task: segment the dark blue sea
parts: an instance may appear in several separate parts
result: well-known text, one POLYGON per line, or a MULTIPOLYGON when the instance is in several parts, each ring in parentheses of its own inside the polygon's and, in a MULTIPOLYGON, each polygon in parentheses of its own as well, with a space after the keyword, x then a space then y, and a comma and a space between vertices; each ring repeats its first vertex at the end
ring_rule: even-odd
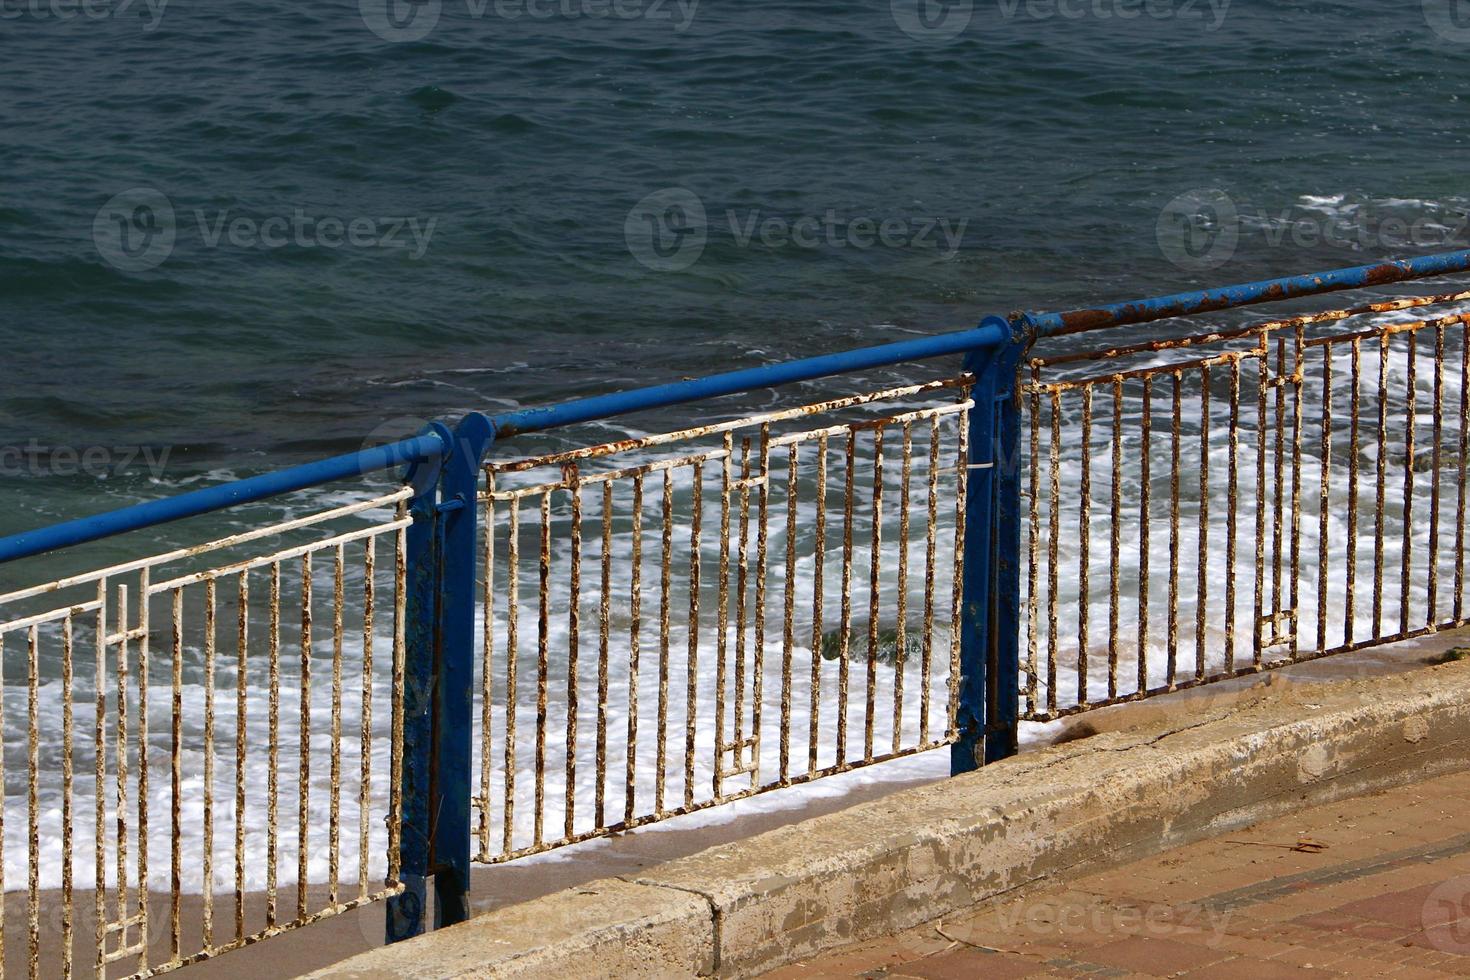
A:
POLYGON ((1449 2, 1227 0, 701 0, 220 0, 0 0, 0 534, 406 435, 424 419, 531 404, 970 325, 986 314, 1079 305, 1464 247, 1470 113, 1470 17, 1449 2))

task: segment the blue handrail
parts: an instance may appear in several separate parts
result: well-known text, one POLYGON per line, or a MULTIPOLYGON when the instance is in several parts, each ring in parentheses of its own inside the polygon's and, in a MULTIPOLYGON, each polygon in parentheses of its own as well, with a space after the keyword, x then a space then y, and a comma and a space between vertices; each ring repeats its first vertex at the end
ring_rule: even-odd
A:
MULTIPOLYGON (((1011 336, 1005 319, 989 316, 977 328, 776 364, 499 414, 489 420, 496 439, 736 393, 901 363, 999 346, 1011 336)), ((0 539, 0 564, 47 552, 397 466, 444 458, 451 448, 441 434, 431 432, 404 441, 6 537, 0 539)), ((1435 255, 1060 312, 1028 315, 1027 320, 1037 336, 1056 336, 1470 270, 1470 249, 1435 255)))
POLYGON ((406 440, 303 465, 185 493, 6 537, 0 539, 0 562, 6 562, 212 512, 356 476, 442 457, 449 447, 442 435, 431 432, 406 440))
MULTIPOLYGON (((694 380, 649 387, 503 414, 491 420, 497 438, 730 394, 1000 345, 1010 336, 1005 320, 993 316, 972 329, 720 374, 694 380)), ((7 562, 215 511, 395 466, 443 458, 451 448, 441 434, 429 433, 408 440, 134 506, 0 539, 0 563, 7 562)))
POLYGON ((497 439, 579 423, 598 420, 642 410, 669 406, 757 389, 998 346, 1010 338, 1008 322, 998 317, 989 317, 973 329, 708 376, 702 378, 581 399, 547 407, 527 409, 494 416, 490 419, 497 439))
POLYGON ((1340 269, 1327 272, 1255 282, 1064 312, 1032 315, 1030 320, 1038 336, 1055 336, 1109 327, 1142 323, 1163 319, 1403 281, 1470 270, 1470 249, 1409 259, 1340 269))

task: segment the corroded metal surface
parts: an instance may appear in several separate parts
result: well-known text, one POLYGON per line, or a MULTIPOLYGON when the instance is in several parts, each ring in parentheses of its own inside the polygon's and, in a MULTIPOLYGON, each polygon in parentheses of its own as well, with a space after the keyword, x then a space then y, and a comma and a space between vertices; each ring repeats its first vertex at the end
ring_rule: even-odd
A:
POLYGON ((399 712, 390 677, 375 690, 374 645, 382 642, 381 589, 390 590, 394 677, 401 677, 405 571, 402 554, 409 490, 400 490, 211 541, 0 594, 0 654, 16 639, 25 657, 4 660, 6 687, 23 687, 25 712, 10 718, 0 709, 0 734, 25 741, 26 963, 29 976, 148 976, 165 973, 397 893, 396 830, 389 829, 387 881, 369 877, 384 852, 372 829, 396 826, 399 746, 386 746, 390 768, 374 794, 373 755, 394 738, 373 728, 374 704, 399 712), (93 953, 78 963, 78 854, 92 851, 90 878, 93 953), (361 687, 358 777, 345 774, 343 728, 350 683, 361 687), (343 785, 356 790, 357 860, 343 862, 343 785), (42 760, 41 735, 51 708, 59 712, 60 760, 42 760), (93 814, 81 836, 76 783, 79 762, 92 774, 84 797, 93 814), (60 767, 60 814, 43 801, 42 777, 60 767), (293 748, 283 728, 283 700, 297 709, 293 748), (282 873, 296 889, 288 911, 278 907, 282 873), (327 670, 326 696, 313 699, 313 667, 327 670), (264 902, 250 893, 262 861, 266 885, 264 902), (326 708, 330 745, 314 720, 313 708, 326 708), (380 570, 376 554, 384 543, 394 551, 395 562, 380 570), (258 696, 263 672, 269 673, 265 721, 258 696), (234 712, 218 711, 217 700, 233 695, 234 712), (288 658, 296 660, 295 683, 286 683, 288 658), (43 880, 60 859, 57 884, 43 880), (222 861, 216 851, 221 840, 233 853, 222 861), (313 816, 324 795, 326 821, 313 816), (284 816, 281 796, 296 798, 284 816))
POLYGON ((1463 624, 1465 482, 1470 416, 1466 371, 1470 312, 1418 313, 1422 308, 1470 300, 1464 291, 1367 303, 1236 327, 1078 352, 1038 352, 1023 372, 1021 403, 1033 432, 1028 453, 1032 569, 1025 581, 1025 718, 1042 720, 1463 624), (1108 547, 1106 581, 1096 575, 1100 535, 1108 547), (1241 623, 1251 624, 1251 657, 1239 650, 1241 623), (1109 461, 1095 459, 1095 432, 1107 441, 1109 461), (1167 445, 1153 432, 1167 410, 1167 445), (1108 624, 1105 644, 1094 625, 1104 614, 1108 624), (1094 413, 1094 395, 1107 398, 1109 409, 1094 413), (1241 579, 1255 572, 1253 595, 1241 579))
POLYGON ((959 560, 947 530, 961 524, 970 376, 966 375, 844 397, 668 433, 489 464, 481 499, 486 526, 478 793, 477 860, 494 864, 945 744, 953 739, 954 601, 959 560), (540 571, 531 594, 523 588, 525 542, 539 543, 540 571), (915 521, 925 527, 922 581, 910 569, 915 521), (515 664, 527 655, 536 658, 535 693, 517 676, 515 664), (527 645, 520 623, 535 615, 538 641, 527 645), (591 744, 578 734, 590 723, 597 733, 591 744), (662 491, 644 500, 649 480, 662 491))

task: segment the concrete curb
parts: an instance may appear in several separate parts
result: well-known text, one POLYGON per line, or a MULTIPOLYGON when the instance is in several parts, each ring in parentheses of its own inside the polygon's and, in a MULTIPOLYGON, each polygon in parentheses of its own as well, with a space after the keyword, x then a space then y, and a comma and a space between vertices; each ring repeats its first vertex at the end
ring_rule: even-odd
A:
POLYGON ((1290 811, 1441 774, 1470 762, 1470 664, 1452 664, 1393 677, 1312 687, 1262 686, 1234 703, 1181 704, 1143 727, 1109 732, 1021 756, 954 780, 910 790, 640 872, 492 912, 460 926, 354 957, 312 978, 563 976, 750 976, 837 946, 899 931, 1016 890, 1108 867, 1290 811))

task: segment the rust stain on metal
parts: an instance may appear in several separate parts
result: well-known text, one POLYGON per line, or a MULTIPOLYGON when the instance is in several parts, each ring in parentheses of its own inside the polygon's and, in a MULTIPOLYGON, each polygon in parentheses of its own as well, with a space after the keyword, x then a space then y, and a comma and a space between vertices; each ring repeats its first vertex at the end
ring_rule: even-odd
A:
MULTIPOLYGON (((1037 567, 1025 579, 1025 671, 1039 690, 1023 692, 1023 717, 1042 720, 1428 632, 1463 622, 1465 478, 1470 462, 1470 311, 1387 321, 1380 315, 1470 299, 1464 290, 1425 296, 1401 297, 1188 335, 1029 358, 1019 391, 1032 428, 1029 457, 1030 555, 1037 567), (1169 474, 1167 596, 1150 596, 1152 499, 1160 490, 1151 471, 1151 398, 1154 383, 1166 379, 1172 390, 1169 474), (1106 585, 1091 574, 1092 397, 1101 384, 1112 388, 1110 539, 1106 585), (1089 696, 1092 621, 1107 602, 1107 698, 1099 702, 1089 696), (1378 345, 1377 425, 1362 423, 1362 347, 1378 345), (1239 563, 1255 562, 1254 613, 1237 615, 1239 563), (1137 547, 1124 554, 1118 514, 1137 506, 1137 547), (1194 669, 1178 666, 1181 620, 1193 620, 1194 669), (1237 619, 1253 623, 1250 660, 1237 652, 1237 619), (1347 591, 1343 602, 1331 603, 1327 577, 1340 572, 1347 591), (1061 475, 1069 470, 1080 485, 1075 504, 1062 493, 1061 475), (1129 605, 1136 616, 1137 637, 1125 639, 1119 626, 1129 605), (1057 573, 1062 563, 1075 568, 1078 602, 1057 573), (1225 466, 1224 506, 1211 497, 1217 466, 1225 466), (1150 675, 1149 658, 1155 644, 1168 656, 1158 675, 1150 675), (1068 675, 1076 662, 1076 691, 1059 688, 1057 665, 1068 675), (1115 665, 1126 657, 1136 665, 1137 678, 1126 683, 1115 665), (1456 521, 1453 574, 1446 563, 1451 519, 1456 521), (1236 542, 1242 521, 1255 523, 1254 541, 1236 542), (1166 635, 1153 637, 1149 626, 1161 616, 1168 618, 1166 635), (1372 528, 1364 525, 1362 507, 1372 499, 1372 528), (1362 486, 1362 466, 1372 466, 1372 486, 1362 486), (1040 433, 1050 409, 1051 446, 1040 433), (1460 383, 1459 411, 1446 401, 1460 383), (1387 486, 1401 478, 1404 503, 1387 486), (1216 621, 1223 622, 1223 644, 1212 636, 1216 621), (1224 444, 1211 433, 1219 424, 1227 428, 1224 444), (1428 419, 1417 417, 1426 402, 1433 402, 1428 419), (1373 579, 1365 580, 1370 547, 1373 579)), ((1372 270, 1368 281, 1397 280, 1396 265, 1372 270)))

